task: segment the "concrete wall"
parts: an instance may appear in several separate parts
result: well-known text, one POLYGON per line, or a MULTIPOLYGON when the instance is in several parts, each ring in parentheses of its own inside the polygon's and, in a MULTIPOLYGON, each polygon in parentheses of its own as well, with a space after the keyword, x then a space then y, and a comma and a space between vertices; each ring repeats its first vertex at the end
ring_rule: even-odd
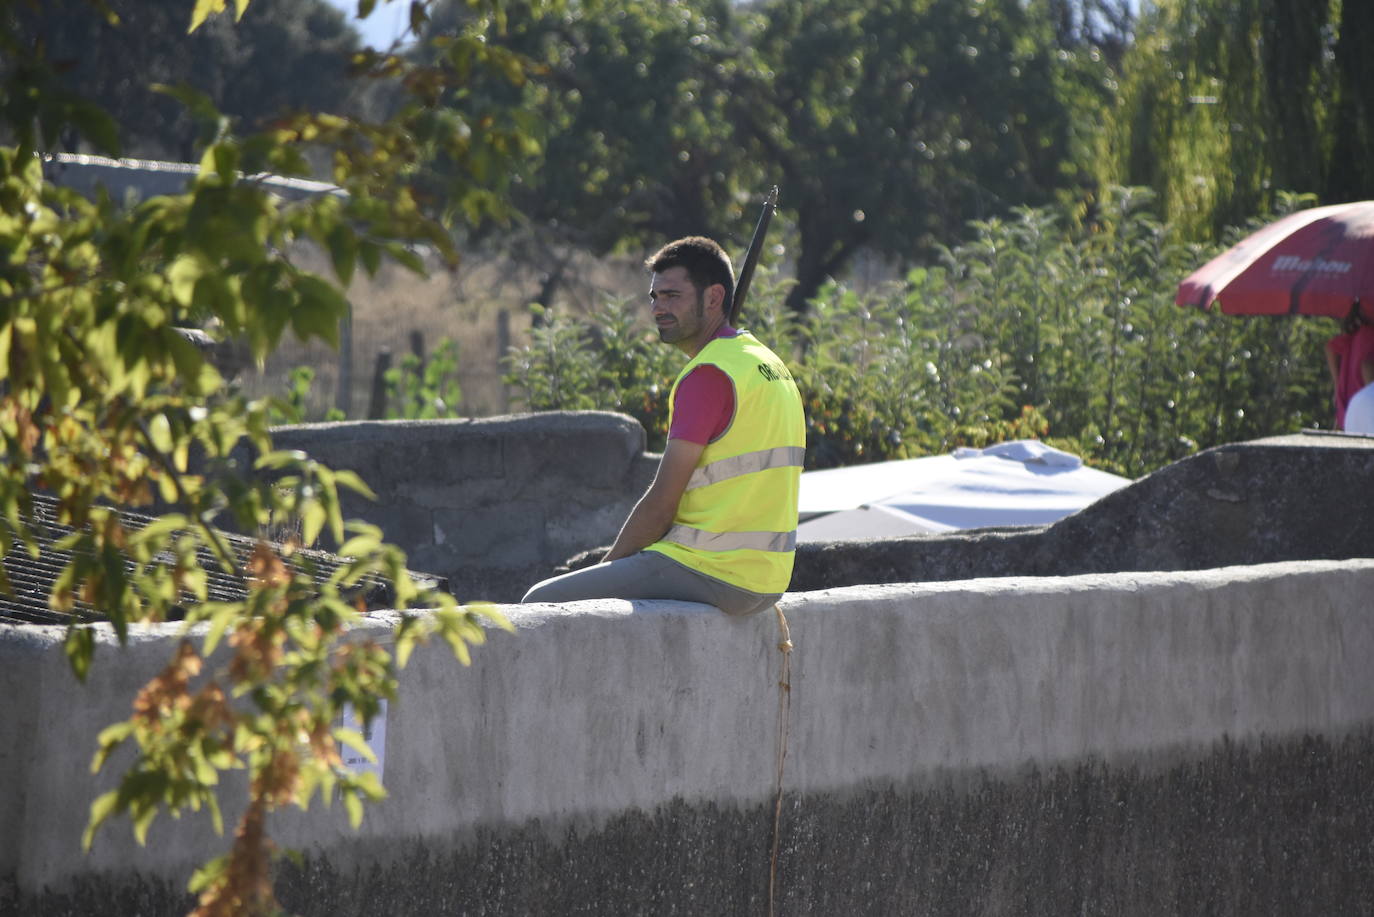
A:
MULTIPOLYGON (((150 160, 116 159, 100 156, 59 152, 45 156, 43 162, 44 178, 60 186, 71 188, 91 198, 103 187, 117 203, 131 199, 142 201, 152 196, 183 193, 199 171, 199 164, 150 160)), ((342 193, 337 186, 322 182, 259 173, 251 180, 287 200, 297 200, 324 193, 342 193)))
MULTIPOLYGON (((1054 576, 1093 572, 1196 569, 1303 559, 1342 559, 1374 555, 1374 437, 1295 435, 1211 448, 1154 472, 1051 526, 800 545, 791 590, 806 591, 844 585, 935 581, 1011 575, 1054 576)), ((527 587, 585 551, 572 565, 594 562, 651 480, 659 456, 643 452, 645 436, 637 422, 623 414, 569 412, 461 421, 392 421, 302 425, 274 430, 277 446, 304 450, 328 464, 357 471, 377 490, 379 501, 348 500, 345 514, 374 522, 410 555, 412 568, 448 578, 454 594, 466 600, 518 601, 527 587)))
POLYGON ((356 470, 378 494, 375 502, 345 496, 345 518, 363 518, 381 527, 388 539, 407 551, 413 569, 447 578, 452 592, 462 600, 518 601, 528 586, 548 576, 557 565, 575 553, 613 540, 626 515, 651 481, 658 457, 644 454, 645 433, 638 423, 625 415, 597 412, 555 412, 474 420, 349 422, 301 425, 274 429, 274 445, 281 449, 301 449, 332 467, 356 470))
MULTIPOLYGON (((782 603, 794 641, 777 885, 780 914, 1364 914, 1374 909, 1374 796, 1374 678, 1374 560, 1289 563, 1192 572, 1116 574, 851 587, 788 595, 782 603)), ((507 609, 519 633, 496 633, 465 670, 439 649, 420 651, 404 673, 400 698, 388 714, 385 781, 392 794, 353 835, 338 808, 278 819, 279 837, 309 850, 304 862, 282 874, 282 900, 298 914, 766 914, 774 808, 781 658, 774 616, 733 619, 688 603, 607 601, 507 609)), ((121 649, 102 645, 89 685, 79 689, 66 671, 60 632, 31 627, 0 630, 0 914, 176 914, 189 868, 215 848, 202 819, 160 820, 143 850, 116 824, 85 858, 78 851, 87 803, 102 786, 86 770, 97 730, 125 714, 136 687, 165 660, 170 644, 154 632, 121 649)))

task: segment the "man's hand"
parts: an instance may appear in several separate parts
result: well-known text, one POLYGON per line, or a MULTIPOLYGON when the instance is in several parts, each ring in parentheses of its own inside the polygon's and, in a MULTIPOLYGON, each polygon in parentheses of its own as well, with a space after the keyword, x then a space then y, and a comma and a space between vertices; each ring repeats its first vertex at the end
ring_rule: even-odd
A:
POLYGON ((657 541, 670 527, 683 494, 705 446, 679 439, 669 439, 653 482, 627 518, 615 542, 603 560, 607 562, 632 555, 657 541))

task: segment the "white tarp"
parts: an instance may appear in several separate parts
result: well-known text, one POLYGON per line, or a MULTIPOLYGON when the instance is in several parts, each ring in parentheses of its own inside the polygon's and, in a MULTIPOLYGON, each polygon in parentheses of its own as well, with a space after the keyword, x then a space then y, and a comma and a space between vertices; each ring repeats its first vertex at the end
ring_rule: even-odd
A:
POLYGON ((1083 466, 1081 458, 1032 440, 1017 440, 982 449, 958 449, 953 454, 804 473, 801 477, 800 514, 805 521, 798 528, 798 541, 808 541, 889 536, 992 526, 1047 524, 1085 507, 1102 496, 1130 483, 1130 479, 1083 466))

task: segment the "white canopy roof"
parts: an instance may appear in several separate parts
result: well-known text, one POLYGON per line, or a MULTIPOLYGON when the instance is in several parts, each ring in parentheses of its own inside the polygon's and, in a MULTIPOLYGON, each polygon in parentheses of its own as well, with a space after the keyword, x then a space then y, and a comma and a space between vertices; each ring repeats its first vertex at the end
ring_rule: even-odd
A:
POLYGON ((990 526, 1047 524, 1074 512, 1128 483, 1130 479, 1085 467, 1079 457, 1028 439, 980 449, 961 448, 951 454, 804 473, 801 477, 800 512, 799 541, 876 537, 990 526))

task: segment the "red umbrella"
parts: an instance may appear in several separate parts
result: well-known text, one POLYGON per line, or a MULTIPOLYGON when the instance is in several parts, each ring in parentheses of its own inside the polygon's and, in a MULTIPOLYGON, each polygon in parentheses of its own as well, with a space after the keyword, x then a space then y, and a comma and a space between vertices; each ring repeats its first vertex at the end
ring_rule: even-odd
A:
POLYGON ((1362 301, 1366 317, 1374 320, 1374 200, 1307 209, 1291 214, 1255 232, 1187 277, 1179 287, 1176 304, 1209 308, 1217 299, 1226 314, 1306 314, 1344 318, 1355 301, 1362 301))

